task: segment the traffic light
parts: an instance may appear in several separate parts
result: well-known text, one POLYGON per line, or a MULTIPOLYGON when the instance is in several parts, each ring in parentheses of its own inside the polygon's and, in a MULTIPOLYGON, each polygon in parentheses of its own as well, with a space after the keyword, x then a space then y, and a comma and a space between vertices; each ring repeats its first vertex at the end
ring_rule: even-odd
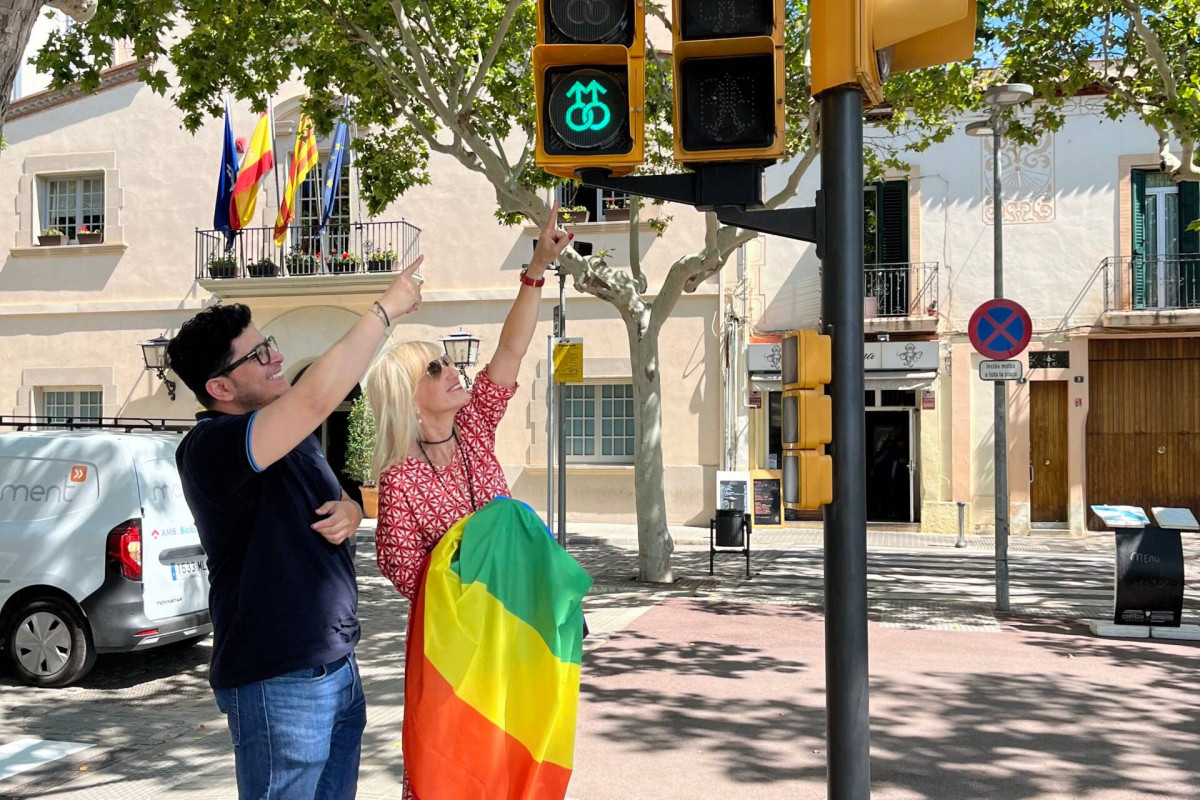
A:
POLYGON ((644 96, 645 0, 537 0, 537 43, 533 52, 536 111, 536 163, 551 174, 572 179, 581 168, 605 168, 618 177, 629 173, 644 161, 644 96))
POLYGON ((674 132, 674 159, 684 164, 736 161, 772 162, 783 157, 785 145, 785 121, 784 0, 673 0, 674 132))
POLYGON ((832 357, 830 337, 808 330, 796 330, 783 336, 781 374, 784 389, 782 403, 783 477, 783 503, 787 510, 813 510, 833 500, 832 459, 822 451, 832 440, 832 408, 830 398, 824 394, 823 386, 830 382, 832 357))
POLYGON ((811 0, 811 70, 813 95, 838 86, 858 83, 873 106, 883 102, 883 86, 890 74, 968 59, 974 54, 977 0, 811 0))

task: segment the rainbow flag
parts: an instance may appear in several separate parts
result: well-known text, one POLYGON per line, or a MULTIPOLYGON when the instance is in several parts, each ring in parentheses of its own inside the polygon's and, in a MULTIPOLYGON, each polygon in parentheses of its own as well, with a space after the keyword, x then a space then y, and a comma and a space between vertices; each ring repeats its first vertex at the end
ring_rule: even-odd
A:
POLYGON ((501 497, 455 524, 432 551, 413 611, 412 633, 408 642, 403 743, 405 765, 415 793, 424 800, 477 797, 535 800, 564 798, 572 769, 582 647, 582 599, 593 581, 578 563, 550 537, 542 522, 527 505, 501 497))

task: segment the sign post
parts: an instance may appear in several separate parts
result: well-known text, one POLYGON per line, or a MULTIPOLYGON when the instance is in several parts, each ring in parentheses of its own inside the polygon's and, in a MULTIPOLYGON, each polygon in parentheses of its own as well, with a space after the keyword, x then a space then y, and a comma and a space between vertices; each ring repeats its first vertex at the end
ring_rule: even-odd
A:
MULTIPOLYGON (((1000 213, 997 209, 996 236, 995 299, 983 303, 972 315, 968 328, 969 337, 977 352, 996 363, 1002 363, 1017 356, 1028 346, 1032 332, 1030 317, 1022 306, 1002 297, 1003 291, 1001 259, 1000 213)), ((1009 495, 1007 465, 1007 382, 1009 377, 994 378, 995 462, 994 470, 995 512, 996 608, 1002 612, 1010 608, 1008 564, 1009 495)), ((1001 374, 1011 374, 1011 368, 991 367, 1001 374)), ((981 365, 981 378, 985 367, 981 365)))

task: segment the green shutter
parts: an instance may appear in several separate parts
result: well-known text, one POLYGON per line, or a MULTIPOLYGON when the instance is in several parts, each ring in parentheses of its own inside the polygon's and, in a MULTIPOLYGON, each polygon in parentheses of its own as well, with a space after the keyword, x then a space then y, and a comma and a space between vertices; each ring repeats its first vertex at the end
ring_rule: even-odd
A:
MULTIPOLYGON (((1187 230, 1190 223, 1200 219, 1200 183, 1190 181, 1179 184, 1180 232, 1180 256, 1200 254, 1200 232, 1187 230)), ((1200 257, 1186 258, 1180 261, 1181 304, 1190 307, 1200 306, 1200 257)))
POLYGON ((909 263, 908 181, 888 181, 879 185, 877 191, 879 198, 879 239, 880 263, 909 263))
POLYGON ((1145 217, 1146 199, 1146 172, 1141 170, 1131 170, 1132 194, 1132 274, 1131 278, 1132 292, 1132 309, 1144 309, 1146 301, 1145 268, 1144 256, 1146 247, 1145 217))

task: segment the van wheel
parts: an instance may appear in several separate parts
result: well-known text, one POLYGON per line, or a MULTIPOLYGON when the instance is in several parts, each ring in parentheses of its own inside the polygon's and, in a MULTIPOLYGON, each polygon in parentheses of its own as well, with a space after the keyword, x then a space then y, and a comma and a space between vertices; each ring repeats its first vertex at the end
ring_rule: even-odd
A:
POLYGON ((88 627, 80 612, 70 604, 56 597, 42 597, 30 601, 9 617, 10 624, 5 633, 5 648, 10 664, 20 680, 28 685, 49 688, 66 686, 83 678, 95 664, 96 654, 88 627))

